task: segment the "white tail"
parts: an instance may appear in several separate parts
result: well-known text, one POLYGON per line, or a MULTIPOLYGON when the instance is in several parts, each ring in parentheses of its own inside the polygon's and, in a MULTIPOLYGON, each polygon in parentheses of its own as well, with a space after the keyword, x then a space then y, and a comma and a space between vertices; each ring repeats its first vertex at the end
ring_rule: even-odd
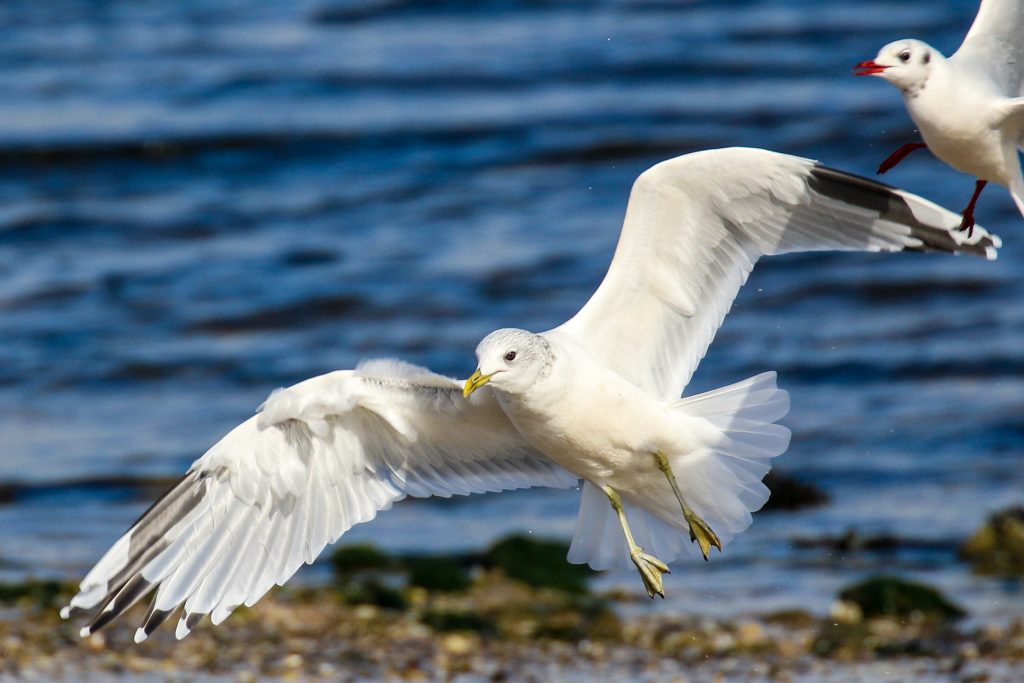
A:
MULTIPOLYGON (((669 459, 685 500, 715 531, 723 545, 751 524, 751 512, 758 510, 768 498, 769 492, 761 481, 770 469, 770 460, 785 451, 790 441, 790 430, 774 422, 785 416, 789 408, 788 393, 776 387, 776 373, 768 372, 723 388, 679 400, 670 407, 692 422, 694 417, 705 421, 700 432, 706 441, 702 447, 669 459)), ((637 544, 669 563, 687 551, 698 557, 700 549, 690 543, 689 532, 678 503, 669 486, 651 487, 651 495, 624 497, 627 517, 637 544)), ((629 566, 630 558, 620 526, 605 494, 594 484, 585 481, 575 534, 568 555, 569 562, 590 564, 595 570, 629 566)))

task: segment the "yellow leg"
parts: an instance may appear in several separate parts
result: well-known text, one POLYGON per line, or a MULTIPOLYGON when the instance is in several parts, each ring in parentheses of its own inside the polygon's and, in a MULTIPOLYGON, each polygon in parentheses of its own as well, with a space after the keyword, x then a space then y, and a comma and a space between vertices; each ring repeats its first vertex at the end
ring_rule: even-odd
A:
POLYGON ((620 497, 616 491, 607 485, 601 488, 608 497, 621 525, 629 548, 632 561, 636 565, 649 596, 653 599, 657 594, 664 598, 664 591, 662 575, 670 572, 668 566, 656 557, 645 552, 635 541, 629 527, 620 497))
POLYGON ((693 511, 685 501, 682 495, 668 459, 664 453, 657 451, 654 455, 659 468, 668 480, 679 502, 686 520, 689 526, 691 540, 698 543, 705 560, 709 558, 711 547, 717 547, 721 553, 722 548, 720 540, 708 524, 693 511))

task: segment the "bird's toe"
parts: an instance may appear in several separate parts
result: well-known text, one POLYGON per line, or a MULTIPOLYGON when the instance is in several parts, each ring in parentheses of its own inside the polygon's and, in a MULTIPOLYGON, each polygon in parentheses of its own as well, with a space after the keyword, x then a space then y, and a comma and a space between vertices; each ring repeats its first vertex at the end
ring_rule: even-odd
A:
POLYGON ((631 553, 631 558, 637 568, 648 594, 652 598, 656 596, 665 597, 663 580, 662 575, 670 573, 668 566, 656 557, 638 548, 631 553))

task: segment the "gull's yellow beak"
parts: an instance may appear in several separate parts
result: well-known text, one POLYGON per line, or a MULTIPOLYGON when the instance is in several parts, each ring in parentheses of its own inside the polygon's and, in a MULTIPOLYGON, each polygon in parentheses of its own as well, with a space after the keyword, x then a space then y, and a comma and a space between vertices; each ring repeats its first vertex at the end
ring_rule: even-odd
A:
POLYGON ((478 368, 466 382, 463 390, 464 397, 468 397, 479 388, 489 382, 495 373, 484 375, 483 376, 478 368))

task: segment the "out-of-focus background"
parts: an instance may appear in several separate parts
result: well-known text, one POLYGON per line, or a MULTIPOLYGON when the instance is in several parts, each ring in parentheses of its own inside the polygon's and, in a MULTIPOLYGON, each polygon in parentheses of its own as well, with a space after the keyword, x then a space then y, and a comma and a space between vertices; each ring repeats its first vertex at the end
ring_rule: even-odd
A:
MULTIPOLYGON (((195 0, 125 2, 7 0, 0 10, 0 579, 79 577, 170 480, 278 387, 370 357, 398 357, 461 378, 472 372, 476 341, 499 325, 545 330, 576 312, 600 281, 614 248, 631 181, 652 163, 689 151, 727 145, 764 146, 867 175, 899 144, 917 139, 896 90, 876 79, 853 79, 850 68, 896 37, 919 36, 947 53, 956 48, 977 10, 973 2, 772 0, 716 2, 631 1, 195 0)), ((818 255, 772 259, 759 264, 695 377, 692 393, 775 368, 792 397, 793 446, 776 467, 827 494, 829 502, 795 511, 767 511, 720 556, 675 568, 661 609, 729 614, 797 606, 826 613, 838 587, 882 569, 938 585, 979 617, 997 621, 1022 612, 1020 584, 975 575, 956 549, 995 510, 1021 501, 1024 481, 1024 224, 1004 189, 993 186, 983 195, 978 220, 1006 239, 998 262, 935 256, 818 255)), ((404 551, 473 550, 513 530, 568 539, 573 529, 578 493, 538 490, 447 501, 407 501, 342 538, 404 551)), ((921 152, 885 178, 959 212, 974 183, 921 152)), ((635 574, 600 578, 639 593, 635 574)), ((299 581, 316 582, 326 569, 300 571, 299 581)))

